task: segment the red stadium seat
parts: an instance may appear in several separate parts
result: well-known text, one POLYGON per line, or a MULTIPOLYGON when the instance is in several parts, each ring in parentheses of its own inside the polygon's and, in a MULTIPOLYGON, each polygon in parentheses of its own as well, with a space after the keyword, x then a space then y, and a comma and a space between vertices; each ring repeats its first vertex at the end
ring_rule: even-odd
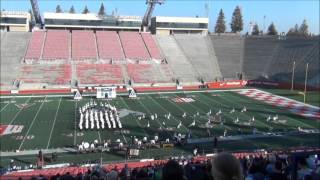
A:
POLYGON ((47 60, 64 59, 69 59, 69 43, 69 33, 68 31, 60 30, 49 30, 47 33, 47 34, 43 51, 43 55, 42 58, 47 60))

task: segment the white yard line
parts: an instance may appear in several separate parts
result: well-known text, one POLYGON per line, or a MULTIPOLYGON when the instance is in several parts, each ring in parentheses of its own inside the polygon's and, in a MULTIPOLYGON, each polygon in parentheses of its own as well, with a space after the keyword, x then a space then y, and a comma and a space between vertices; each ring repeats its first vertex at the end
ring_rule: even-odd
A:
MULTIPOLYGON (((141 92, 136 94, 138 95, 142 95, 147 94, 145 95, 152 94, 173 94, 182 93, 184 94, 189 93, 206 92, 220 92, 231 91, 248 90, 252 90, 250 89, 245 88, 241 88, 239 89, 233 89, 215 90, 203 90, 185 91, 173 91, 155 92, 141 92)), ((75 95, 69 94, 51 94, 47 95, 30 95, 12 96, 1 96, 0 94, 0 99, 5 99, 14 97, 17 98, 35 97, 46 97, 44 96, 51 97, 72 97, 75 95)), ((88 94, 84 94, 81 96, 86 97, 96 96, 96 94, 94 93, 90 93, 88 94)), ((128 95, 127 92, 125 93, 117 93, 117 95, 128 95)))
MULTIPOLYGON (((146 111, 147 109, 147 112, 151 115, 155 113, 151 113, 151 112, 138 98, 137 100, 146 111)), ((161 128, 164 128, 161 123, 160 123, 158 119, 155 119, 158 124, 159 124, 161 128)))
MULTIPOLYGON (((9 123, 8 125, 12 125, 13 122, 24 108, 21 108, 15 115, 9 123)), ((24 102, 27 103, 31 100, 31 99, 31 97, 24 102)))
POLYGON ((76 133, 77 125, 76 127, 77 119, 77 112, 76 114, 77 110, 77 101, 75 101, 75 105, 74 118, 74 145, 76 145, 76 141, 77 131, 76 133))
POLYGON ((99 142, 102 143, 100 132, 98 129, 98 134, 99 142))
MULTIPOLYGON (((143 131, 145 136, 148 137, 149 137, 149 135, 145 130, 144 128, 134 116, 133 119, 135 119, 135 120, 139 127, 140 126, 142 130, 143 131)), ((121 100, 125 106, 129 109, 130 109, 130 108, 126 102, 124 101, 122 97, 120 97, 121 100)))
MULTIPOLYGON (((199 103, 201 103, 207 106, 208 108, 209 106, 209 110, 211 106, 209 104, 199 100, 197 98, 193 97, 191 97, 199 101, 199 103)), ((187 103, 190 105, 194 107, 195 108, 200 110, 206 114, 206 112, 205 112, 201 109, 200 109, 191 103, 187 103)), ((223 124, 224 127, 229 130, 232 130, 232 128, 225 124, 223 124)), ((226 116, 228 116, 232 121, 232 119, 229 114, 226 114, 226 116)), ((226 105, 225 107, 227 107, 226 105)), ((214 113, 213 111, 212 113, 214 113)))
MULTIPOLYGON (((285 117, 291 120, 304 125, 305 127, 309 127, 309 128, 313 129, 314 127, 301 121, 299 121, 286 115, 285 116, 285 117)), ((247 98, 250 98, 255 101, 257 101, 261 104, 262 103, 266 103, 264 104, 270 105, 270 104, 263 101, 256 100, 250 97, 247 98)), ((273 112, 275 113, 278 113, 278 111, 274 110, 272 109, 274 108, 271 108, 267 110, 273 112)), ((281 112, 283 110, 287 110, 289 109, 284 109, 284 107, 281 107, 277 106, 281 112)), ((233 96, 234 98, 234 95, 230 95, 233 96)), ((239 94, 239 95, 243 96, 240 94, 239 94)), ((245 97, 247 97, 246 95, 245 97)))
MULTIPOLYGON (((121 129, 120 132, 126 144, 127 144, 127 140, 122 131, 121 129)), ((107 99, 108 104, 110 104, 109 100, 107 99)), ((114 104, 113 104, 114 106, 116 105, 114 104)), ((100 134, 99 135, 100 137, 100 134)))
MULTIPOLYGON (((165 111, 169 113, 171 111, 169 111, 165 108, 158 102, 153 99, 152 97, 148 96, 152 101, 165 111)), ((182 122, 182 127, 186 128, 184 129, 187 130, 189 132, 190 131, 182 122)), ((177 118, 172 115, 173 119, 178 123, 180 123, 177 119, 177 118)))
POLYGON ((53 131, 53 130, 55 126, 55 124, 57 117, 61 102, 62 96, 59 101, 58 107, 55 115, 53 124, 51 129, 49 138, 46 149, 48 149, 50 144, 53 131))
POLYGON ((7 103, 0 111, 1 112, 11 103, 7 103))
POLYGON ((22 146, 25 141, 25 140, 29 133, 35 121, 35 120, 37 117, 41 109, 42 108, 47 97, 46 96, 42 102, 43 103, 39 106, 38 110, 35 115, 32 121, 30 126, 29 126, 28 130, 23 139, 18 149, 20 152, 20 150, 22 146))

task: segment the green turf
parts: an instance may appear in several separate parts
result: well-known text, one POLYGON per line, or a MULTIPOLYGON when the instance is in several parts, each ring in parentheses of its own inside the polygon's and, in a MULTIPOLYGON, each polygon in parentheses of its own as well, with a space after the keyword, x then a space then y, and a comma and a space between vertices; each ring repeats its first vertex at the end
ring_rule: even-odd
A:
MULTIPOLYGON (((121 119, 124 128, 128 132, 122 132, 118 130, 90 130, 80 131, 78 128, 78 108, 94 98, 95 97, 85 97, 80 101, 75 101, 70 97, 23 97, 2 98, 0 103, 1 117, 1 124, 21 125, 25 126, 20 134, 5 135, 0 137, 1 143, 1 151, 32 150, 59 148, 76 145, 84 141, 93 142, 96 138, 100 141, 110 139, 114 140, 119 139, 123 141, 130 141, 130 136, 135 136, 139 138, 146 136, 152 138, 157 134, 162 138, 170 137, 175 133, 186 133, 190 131, 194 138, 206 137, 207 133, 206 129, 197 126, 205 124, 207 121, 206 113, 211 109, 213 113, 221 109, 224 115, 226 123, 222 125, 217 125, 210 130, 211 134, 219 136, 223 135, 224 130, 227 129, 229 135, 235 135, 239 134, 238 128, 241 128, 243 134, 252 134, 252 127, 245 127, 232 123, 237 116, 241 122, 250 120, 254 115, 256 120, 254 126, 261 132, 278 131, 283 132, 297 130, 298 125, 302 128, 310 129, 319 128, 319 121, 292 114, 291 112, 283 108, 277 108, 268 104, 258 101, 249 98, 230 91, 219 92, 175 93, 170 94, 162 93, 139 95, 137 99, 129 99, 125 96, 121 96, 111 100, 94 100, 98 102, 107 102, 116 106, 118 110, 123 109, 127 109, 146 113, 148 118, 152 114, 157 113, 159 118, 153 121, 148 119, 137 120, 139 118, 131 114, 121 119), (280 119, 287 119, 287 124, 283 125, 266 122, 268 114, 273 115, 278 114, 280 119), (196 102, 188 103, 177 103, 171 100, 178 97, 188 97, 193 98, 196 102), (196 127, 188 127, 193 120, 193 115, 199 112, 201 115, 196 117, 196 127), (20 110, 16 105, 26 103, 32 106, 20 110), (169 111, 173 117, 169 120, 162 116, 169 111), (249 110, 245 113, 240 112, 244 105, 249 110), (233 108, 237 109, 235 113, 231 114, 228 112, 233 108), (183 125, 180 129, 176 128, 181 120, 183 125), (173 130, 159 130, 160 127, 165 128, 169 127, 173 130), (186 119, 181 117, 185 111, 188 115, 186 119), (150 128, 145 127, 149 120, 150 128), (162 125, 164 121, 166 125, 162 125)), ((268 138, 262 141, 258 140, 246 140, 235 142, 227 142, 221 146, 230 150, 275 147, 295 146, 303 144, 309 146, 317 146, 316 142, 301 136, 286 138, 268 138)), ((81 155, 63 154, 66 161, 81 162, 91 159, 96 159, 99 155, 81 155)), ((170 153, 162 150, 149 150, 143 152, 142 156, 147 157, 156 155, 170 155, 170 153)), ((187 147, 181 148, 175 148, 172 153, 183 153, 190 152, 193 146, 189 145, 187 147)), ((102 156, 109 160, 124 159, 121 155, 107 153, 102 156)), ((274 91, 271 92, 282 95, 282 91, 274 91)), ((209 147, 204 148, 207 152, 211 147, 209 142, 209 147)), ((1 163, 5 163, 9 158, 7 158, 1 163)), ((30 158, 34 156, 26 156, 30 158)))
MULTIPOLYGON (((303 102, 304 100, 304 96, 300 93, 304 91, 292 90, 294 91, 283 89, 263 89, 270 92, 278 95, 287 97, 298 101, 303 102)), ((307 91, 306 98, 306 103, 309 104, 320 107, 320 92, 318 91, 307 91)))

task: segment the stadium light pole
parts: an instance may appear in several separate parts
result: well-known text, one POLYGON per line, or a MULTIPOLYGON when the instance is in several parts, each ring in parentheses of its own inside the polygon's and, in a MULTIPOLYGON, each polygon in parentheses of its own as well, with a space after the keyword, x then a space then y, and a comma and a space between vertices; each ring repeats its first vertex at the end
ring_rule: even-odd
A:
POLYGON ((294 82, 295 68, 295 62, 294 60, 292 70, 292 74, 291 87, 291 91, 293 91, 294 87, 294 82))
POLYGON ((306 101, 306 95, 307 83, 308 69, 308 62, 306 65, 305 81, 304 92, 304 104, 306 101))

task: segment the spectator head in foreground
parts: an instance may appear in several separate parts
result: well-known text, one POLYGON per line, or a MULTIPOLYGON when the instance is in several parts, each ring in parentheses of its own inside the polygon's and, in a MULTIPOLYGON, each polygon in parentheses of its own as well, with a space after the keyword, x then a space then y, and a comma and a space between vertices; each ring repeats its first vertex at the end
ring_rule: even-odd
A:
POLYGON ((221 153, 213 157, 212 162, 212 166, 211 170, 212 176, 214 179, 215 180, 241 180, 243 179, 242 170, 240 163, 238 159, 232 155, 228 153, 221 153))
POLYGON ((169 160, 165 165, 162 170, 162 179, 165 180, 185 180, 184 175, 183 169, 182 168, 177 161, 173 160, 169 160))

